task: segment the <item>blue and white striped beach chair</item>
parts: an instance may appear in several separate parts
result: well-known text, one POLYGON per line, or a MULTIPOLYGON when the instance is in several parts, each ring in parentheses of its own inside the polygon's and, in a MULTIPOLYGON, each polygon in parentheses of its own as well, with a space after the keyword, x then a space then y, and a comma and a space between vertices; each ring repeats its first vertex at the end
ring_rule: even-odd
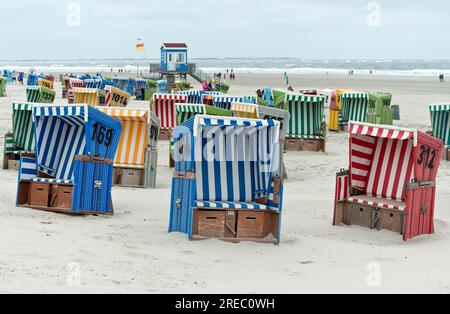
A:
POLYGON ((214 96, 212 100, 213 106, 224 109, 229 110, 231 110, 231 104, 234 103, 243 103, 256 104, 256 97, 252 96, 231 96, 217 95, 219 96, 214 96))
POLYGON ((19 187, 17 201, 18 206, 58 212, 87 214, 91 213, 112 214, 110 201, 104 202, 111 199, 111 194, 113 162, 122 132, 122 126, 119 121, 87 105, 54 105, 34 104, 33 109, 33 117, 35 136, 36 157, 34 161, 34 167, 30 167, 31 159, 27 157, 22 157, 19 172, 19 187), (28 172, 31 168, 35 169, 36 173, 28 172), (24 174, 30 175, 24 180, 24 174))
POLYGON ((172 200, 169 231, 188 234, 190 239, 205 237, 211 237, 234 241, 264 239, 280 243, 283 186, 280 147, 279 143, 280 123, 274 120, 258 120, 198 115, 176 128, 173 136, 175 145, 174 153, 175 161, 175 171, 172 188, 172 200))

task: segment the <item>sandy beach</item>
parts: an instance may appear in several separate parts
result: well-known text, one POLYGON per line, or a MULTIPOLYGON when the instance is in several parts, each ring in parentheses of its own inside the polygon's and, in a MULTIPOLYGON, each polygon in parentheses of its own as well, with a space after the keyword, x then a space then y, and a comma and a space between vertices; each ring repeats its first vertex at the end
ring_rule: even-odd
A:
MULTIPOLYGON (((405 243, 398 234, 366 230, 358 227, 332 227, 332 220, 336 171, 348 167, 348 134, 329 134, 326 153, 286 153, 285 160, 289 178, 286 183, 282 236, 282 242, 280 246, 251 243, 232 244, 213 240, 190 242, 184 234, 167 234, 168 226, 172 171, 168 166, 168 142, 160 142, 157 189, 151 190, 113 188, 114 217, 77 217, 41 212, 15 207, 17 173, 13 171, 0 171, 0 293, 225 293, 312 293, 316 292, 337 293, 412 293, 416 292, 449 293, 450 289, 450 163, 442 161, 437 183, 436 234, 415 239, 405 243), (367 280, 373 265, 380 265, 381 285, 374 287, 368 284, 367 280)), ((290 84, 297 90, 311 88, 348 88, 367 91, 387 91, 393 94, 393 104, 400 104, 402 121, 398 125, 429 130, 431 126, 428 109, 429 104, 450 101, 450 83, 440 84, 437 78, 427 77, 308 75, 291 75, 290 84)), ((239 74, 236 81, 231 82, 230 95, 254 94, 255 90, 267 86, 278 88, 284 87, 282 75, 239 74)), ((0 149, 3 156, 4 133, 11 129, 11 102, 25 100, 25 87, 17 85, 7 85, 8 97, 0 98, 0 149)), ((57 103, 67 103, 61 97, 61 85, 56 83, 57 103)), ((133 101, 132 107, 148 107, 148 103, 133 101)))

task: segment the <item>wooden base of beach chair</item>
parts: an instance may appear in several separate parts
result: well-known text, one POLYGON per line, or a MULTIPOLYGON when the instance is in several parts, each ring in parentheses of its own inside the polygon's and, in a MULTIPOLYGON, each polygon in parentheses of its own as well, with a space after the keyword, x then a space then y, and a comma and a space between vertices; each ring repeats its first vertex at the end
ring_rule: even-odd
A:
POLYGON ((144 169, 121 168, 114 168, 113 179, 113 184, 116 185, 125 187, 144 188, 144 169))
POLYGON ((285 144, 285 150, 288 151, 299 151, 320 152, 325 152, 325 140, 323 139, 309 139, 291 138, 287 138, 285 144))
POLYGON ((268 211, 234 210, 221 210, 204 208, 200 209, 196 208, 194 212, 193 239, 208 239, 213 238, 233 242, 238 242, 247 241, 269 243, 278 243, 277 239, 279 222, 279 214, 274 212, 268 211))
POLYGON ((444 149, 443 152, 442 159, 448 161, 450 161, 450 149, 444 149))
MULTIPOLYGON (((46 183, 30 182, 26 181, 19 184, 18 207, 28 208, 36 210, 44 211, 67 214, 82 215, 99 215, 102 213, 94 212, 73 212, 74 185, 62 184, 46 183)), ((111 203, 111 209, 110 213, 106 213, 106 215, 113 215, 113 208, 111 203)))
POLYGON ((349 225, 354 225, 370 229, 375 229, 379 231, 386 230, 398 233, 403 236, 406 225, 406 215, 404 211, 400 210, 388 209, 376 207, 368 205, 355 204, 348 202, 341 202, 336 204, 335 211, 335 218, 334 225, 338 225, 342 224, 349 225))
POLYGON ((159 140, 169 141, 171 138, 172 134, 172 130, 161 129, 160 132, 159 136, 159 140))
POLYGON ((57 185, 45 183, 29 182, 21 182, 19 188, 19 195, 18 204, 20 207, 24 207, 41 210, 56 212, 64 212, 62 213, 70 212, 72 208, 73 196, 73 185, 57 185))
POLYGON ((20 161, 18 156, 15 154, 4 154, 3 161, 3 170, 10 170, 17 171, 19 168, 20 161))
POLYGON ((348 133, 348 124, 340 124, 339 127, 339 131, 342 132, 348 133))

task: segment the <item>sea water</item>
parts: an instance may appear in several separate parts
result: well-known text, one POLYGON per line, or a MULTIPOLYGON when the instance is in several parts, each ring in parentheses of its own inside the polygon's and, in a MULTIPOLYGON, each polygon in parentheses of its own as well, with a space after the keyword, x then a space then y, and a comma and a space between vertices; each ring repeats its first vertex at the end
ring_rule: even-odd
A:
MULTIPOLYGON (((322 60, 310 60, 290 58, 267 58, 263 59, 247 58, 204 58, 202 59, 189 59, 191 63, 196 63, 198 68, 210 73, 225 72, 232 69, 236 73, 263 74, 277 74, 287 72, 291 74, 338 74, 347 75, 351 69, 356 74, 367 74, 395 76, 438 76, 443 73, 450 76, 450 60, 322 60)), ((127 72, 136 72, 137 70, 145 72, 149 71, 149 64, 160 62, 156 59, 93 59, 91 60, 26 60, 0 61, 0 70, 5 69, 26 72, 33 70, 40 73, 101 73, 116 72, 120 70, 127 72)))

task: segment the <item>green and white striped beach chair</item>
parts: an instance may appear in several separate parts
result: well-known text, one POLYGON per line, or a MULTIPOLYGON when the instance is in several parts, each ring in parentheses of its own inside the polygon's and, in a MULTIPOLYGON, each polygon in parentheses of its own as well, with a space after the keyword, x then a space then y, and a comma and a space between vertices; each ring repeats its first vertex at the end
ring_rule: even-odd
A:
POLYGON ((27 98, 27 102, 30 103, 38 103, 51 104, 54 102, 56 95, 55 91, 45 87, 39 86, 28 86, 26 92, 27 98))
POLYGON ((12 107, 13 113, 12 119, 13 125, 13 133, 7 133, 5 137, 5 146, 3 164, 3 169, 15 168, 17 162, 22 154, 34 154, 35 150, 34 128, 32 118, 33 103, 13 103, 12 107))
POLYGON ((0 77, 0 97, 6 97, 7 95, 6 88, 7 82, 6 78, 0 77))
POLYGON ((286 143, 286 150, 293 150, 320 151, 325 151, 326 128, 324 128, 324 115, 325 97, 321 96, 309 96, 301 94, 286 94, 286 107, 291 116, 286 143))
POLYGON ((445 150, 445 159, 450 162, 450 104, 446 105, 447 104, 438 104, 430 106, 430 111, 433 130, 433 135, 440 139, 444 142, 445 150))
POLYGON ((366 122, 368 114, 369 108, 369 93, 345 93, 340 95, 343 108, 342 119, 341 123, 347 125, 350 121, 357 122, 366 122))
POLYGON ((176 103, 175 108, 178 121, 178 124, 181 124, 185 122, 199 114, 214 116, 218 116, 231 117, 232 115, 232 111, 202 104, 192 104, 182 103, 177 105, 176 103))

